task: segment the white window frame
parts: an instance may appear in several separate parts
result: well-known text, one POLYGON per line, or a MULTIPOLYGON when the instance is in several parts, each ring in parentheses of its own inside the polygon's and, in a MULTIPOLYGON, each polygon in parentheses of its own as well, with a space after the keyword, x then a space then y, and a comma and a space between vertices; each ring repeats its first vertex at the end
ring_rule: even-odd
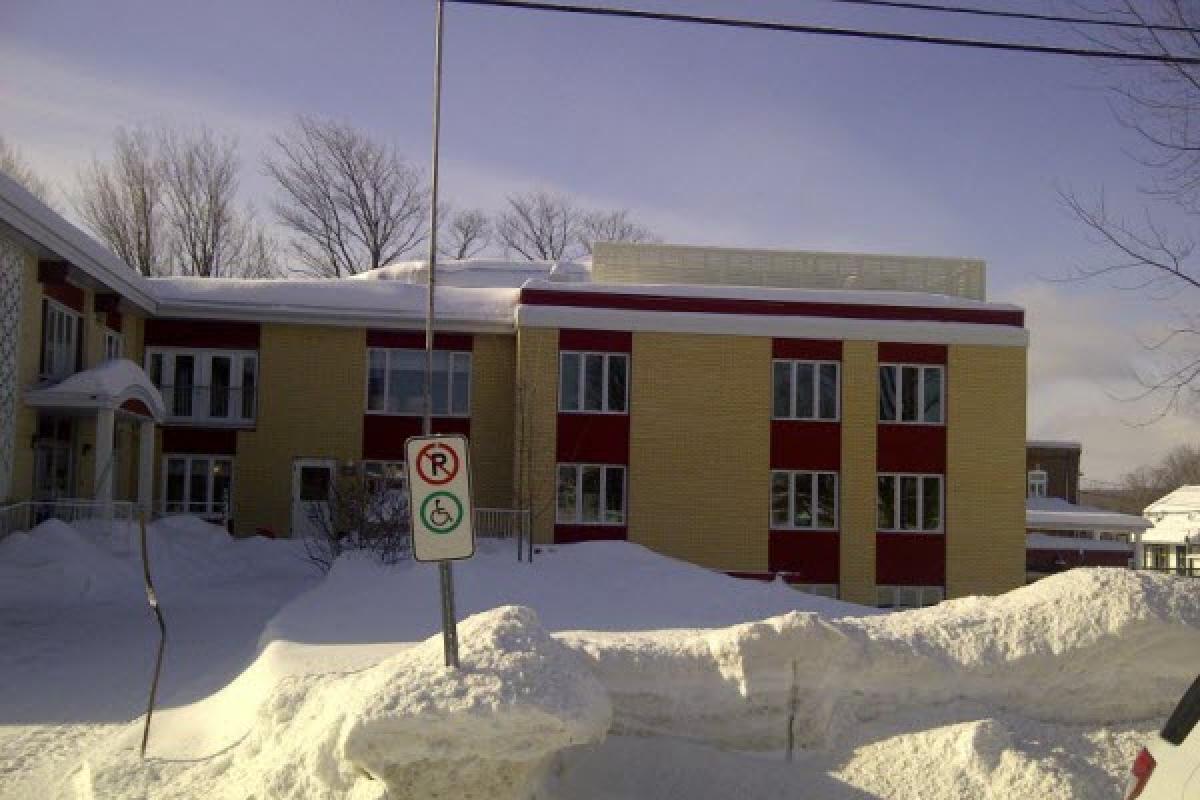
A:
MULTIPOLYGON (((371 415, 411 417, 423 415, 423 410, 411 411, 388 411, 392 354, 402 352, 424 354, 424 350, 413 348, 385 347, 369 347, 367 354, 367 370, 364 387, 364 412, 371 415), (383 409, 375 410, 370 407, 371 398, 370 389, 370 370, 371 354, 376 351, 384 353, 383 409)), ((436 417, 469 419, 471 410, 471 397, 473 378, 473 351, 436 349, 433 353, 443 353, 447 355, 446 389, 447 407, 444 412, 434 408, 432 413, 436 417), (466 412, 454 412, 455 402, 453 378, 455 363, 460 360, 465 360, 467 365, 467 395, 465 403, 466 412)), ((435 371, 434 380, 438 379, 435 371)))
POLYGON ((75 373, 79 360, 79 350, 83 315, 51 297, 43 297, 42 341, 41 345, 43 354, 39 368, 40 375, 46 378, 61 380, 75 373), (57 327, 53 319, 59 316, 72 322, 71 334, 63 344, 63 350, 59 350, 59 342, 50 333, 57 327))
POLYGON ((230 454, 209 454, 163 453, 161 460, 161 486, 160 509, 163 514, 181 514, 208 517, 220 516, 231 517, 235 483, 235 457, 230 454), (185 464, 183 511, 169 511, 168 483, 169 465, 172 460, 183 460, 185 464), (192 463, 196 461, 207 462, 206 474, 207 482, 204 512, 198 513, 192 509, 193 501, 190 496, 192 463), (222 502, 213 496, 214 486, 212 469, 213 461, 226 461, 230 464, 229 485, 229 502, 221 513, 215 505, 222 502))
POLYGON ((559 373, 558 377, 559 389, 558 409, 559 413, 580 414, 597 414, 628 415, 631 378, 631 358, 629 353, 618 352, 572 350, 564 350, 559 352, 559 373), (585 379, 585 364, 588 356, 602 357, 602 375, 601 384, 602 388, 601 409, 584 409, 584 400, 586 392, 585 379), (624 410, 610 410, 609 405, 609 366, 612 359, 622 359, 625 363, 624 410), (564 383, 562 379, 565 356, 579 356, 579 365, 577 387, 577 409, 566 409, 564 401, 564 383))
POLYGON ((840 422, 841 402, 841 374, 840 361, 824 360, 773 358, 771 367, 772 405, 772 419, 781 420, 801 420, 825 422, 840 422), (813 365, 814 373, 812 406, 813 416, 799 416, 796 412, 796 373, 799 364, 813 365), (835 370, 834 417, 820 417, 820 368, 830 364, 835 370), (789 364, 789 415, 777 416, 775 412, 774 403, 775 374, 776 364, 789 364))
POLYGON ((104 346, 105 360, 113 360, 123 358, 123 350, 124 338, 122 333, 106 328, 104 332, 104 346))
POLYGON ((878 478, 893 478, 893 524, 899 524, 900 514, 900 494, 901 478, 915 478, 919 479, 917 497, 917 521, 923 524, 924 516, 924 480, 935 479, 939 482, 939 497, 940 505, 938 519, 939 526, 934 529, 919 528, 877 527, 878 532, 887 533, 932 534, 943 534, 945 529, 946 487, 944 475, 935 473, 878 473, 876 487, 876 520, 878 524, 878 478))
POLYGON ((777 525, 773 519, 774 505, 769 502, 769 530, 820 531, 838 531, 840 522, 840 487, 839 474, 833 471, 795 470, 776 469, 769 472, 772 490, 776 474, 784 474, 788 476, 788 523, 784 525, 777 525), (819 515, 816 511, 817 494, 819 482, 818 477, 822 475, 832 476, 834 480, 834 518, 832 526, 821 526, 817 523, 819 515), (809 479, 814 503, 813 523, 808 526, 795 525, 795 506, 797 481, 805 477, 809 479))
POLYGON ((876 607, 900 610, 910 610, 928 607, 939 604, 946 599, 944 586, 877 585, 876 590, 876 607))
POLYGON ((831 584, 805 583, 799 583, 795 584, 788 584, 791 588, 804 593, 835 600, 840 598, 840 585, 835 583, 831 584))
POLYGON ((878 364, 878 395, 877 409, 878 421, 882 424, 944 426, 946 417, 946 365, 935 364, 888 362, 878 364), (903 395, 902 381, 904 368, 918 368, 917 407, 917 420, 905 420, 901 403, 903 395), (939 404, 939 418, 934 421, 924 420, 925 396, 925 370, 937 370, 939 375, 939 388, 941 400, 939 404), (881 373, 884 368, 893 368, 896 372, 894 394, 895 419, 883 419, 882 414, 882 399, 883 385, 881 373))
POLYGON ((619 527, 626 526, 628 517, 628 466, 620 464, 606 464, 569 462, 556 464, 554 494, 556 524, 619 527), (587 468, 597 468, 601 469, 600 494, 600 521, 586 521, 582 520, 583 494, 581 490, 583 470, 587 468), (559 473, 564 468, 575 469, 575 510, 572 518, 564 518, 558 502, 559 488, 559 473), (621 469, 622 492, 621 499, 621 518, 618 522, 605 520, 607 510, 605 506, 610 470, 621 469))
POLYGON ((255 424, 258 410, 257 393, 260 382, 259 355, 257 350, 234 350, 203 348, 147 347, 144 356, 144 368, 148 376, 153 374, 151 364, 154 356, 162 356, 161 382, 159 387, 162 392, 168 420, 174 423, 196 423, 211 427, 237 427, 255 424), (174 358, 181 356, 193 356, 194 362, 191 405, 193 414, 188 415, 174 415, 174 358), (214 357, 227 357, 231 359, 229 393, 229 415, 216 417, 211 415, 211 395, 212 362, 214 357), (243 395, 244 363, 249 360, 254 363, 254 395, 252 403, 253 415, 242 416, 245 399, 243 395))
POLYGON ((1028 471, 1027 478, 1027 496, 1045 498, 1048 491, 1048 474, 1046 470, 1038 469, 1028 471))

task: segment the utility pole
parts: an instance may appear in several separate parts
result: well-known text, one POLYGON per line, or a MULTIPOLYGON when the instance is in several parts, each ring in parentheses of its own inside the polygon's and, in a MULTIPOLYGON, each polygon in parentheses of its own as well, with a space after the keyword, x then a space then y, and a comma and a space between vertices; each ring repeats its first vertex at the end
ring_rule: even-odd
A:
MULTIPOLYGON (((433 106, 429 250, 427 277, 427 286, 423 434, 432 436, 433 401, 432 396, 434 344, 435 296, 437 250, 441 105, 442 54, 444 19, 444 0, 435 0, 436 12, 435 23, 433 106)), ((445 661, 446 666, 455 668, 459 666, 453 584, 452 563, 443 559, 439 564, 439 574, 445 661)))

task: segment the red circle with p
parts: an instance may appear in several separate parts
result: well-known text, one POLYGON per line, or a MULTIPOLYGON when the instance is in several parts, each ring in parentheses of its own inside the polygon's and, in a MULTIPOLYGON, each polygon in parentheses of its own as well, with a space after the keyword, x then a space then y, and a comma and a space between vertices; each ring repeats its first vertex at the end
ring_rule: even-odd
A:
POLYGON ((458 455, 454 449, 440 442, 432 442, 421 448, 418 453, 416 467, 419 477, 425 482, 431 485, 443 485, 453 480, 457 475, 460 467, 458 455))

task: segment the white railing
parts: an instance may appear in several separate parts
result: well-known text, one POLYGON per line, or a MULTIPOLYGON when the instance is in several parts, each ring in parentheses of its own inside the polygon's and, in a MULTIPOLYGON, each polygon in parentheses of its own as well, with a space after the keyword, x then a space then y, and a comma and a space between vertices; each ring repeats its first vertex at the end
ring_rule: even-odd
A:
POLYGON ((169 504, 166 509, 156 509, 152 515, 154 519, 177 516, 193 516, 223 527, 227 526, 230 518, 229 505, 223 502, 209 502, 187 504, 181 503, 169 504))
POLYGON ((14 532, 30 530, 48 519, 57 519, 68 524, 83 521, 121 522, 126 523, 135 520, 135 503, 122 501, 106 502, 84 499, 59 499, 44 501, 26 501, 0 508, 0 539, 14 532))
MULTIPOLYGON (((529 510, 523 509, 476 508, 474 522, 476 537, 481 538, 508 540, 515 540, 518 560, 522 560, 527 546, 531 541, 531 523, 529 510)), ((528 550, 532 561, 532 546, 528 550)))

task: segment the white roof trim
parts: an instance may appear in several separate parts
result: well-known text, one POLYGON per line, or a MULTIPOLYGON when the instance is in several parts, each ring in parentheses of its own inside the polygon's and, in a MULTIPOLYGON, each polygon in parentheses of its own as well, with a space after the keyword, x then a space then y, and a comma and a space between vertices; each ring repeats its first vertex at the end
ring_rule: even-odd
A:
POLYGON ((0 219, 20 233, 54 253, 59 257, 136 305, 146 313, 155 313, 158 304, 141 276, 112 253, 87 235, 10 178, 0 173, 0 219))
POLYGON ((1152 527, 1150 521, 1141 517, 1072 504, 1057 498, 1028 498, 1026 502, 1026 529, 1040 531, 1069 531, 1080 530, 1118 532, 1135 532, 1144 531, 1152 527))
POLYGON ((901 341, 914 343, 991 345, 1017 347, 1028 347, 1029 331, 1015 326, 945 322, 873 320, 815 317, 726 314, 719 313, 639 311, 570 307, 520 305, 517 309, 517 324, 524 327, 640 331, 852 340, 857 341, 901 341))
MULTIPOLYGON (((424 316, 393 312, 389 313, 376 310, 336 309, 319 309, 272 306, 237 305, 222 303, 195 303, 171 302, 160 305, 157 316, 163 318, 209 320, 214 319, 297 325, 325 325, 335 327, 363 327, 379 329, 424 329, 424 316)), ((469 333, 500 333, 513 334, 514 322, 497 319, 486 319, 479 317, 453 316, 439 310, 436 314, 435 330, 469 333)))
POLYGON ((73 374, 57 384, 34 388, 26 392, 24 398, 26 405, 33 407, 83 410, 118 409, 126 402, 132 399, 142 402, 151 412, 156 422, 162 422, 166 415, 165 405, 160 394, 140 367, 131 361, 122 359, 106 362, 89 370, 73 374))

